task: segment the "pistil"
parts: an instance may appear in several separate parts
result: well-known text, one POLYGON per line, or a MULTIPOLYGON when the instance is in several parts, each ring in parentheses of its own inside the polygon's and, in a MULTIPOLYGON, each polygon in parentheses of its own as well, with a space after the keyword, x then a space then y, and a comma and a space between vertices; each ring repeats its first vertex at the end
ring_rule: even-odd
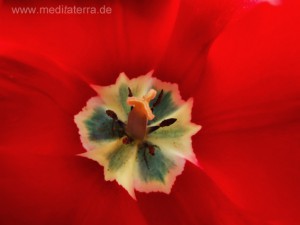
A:
POLYGON ((127 104, 133 107, 130 113, 129 112, 128 120, 126 128, 126 133, 131 137, 138 140, 144 140, 145 137, 147 133, 147 128, 148 120, 150 120, 154 119, 155 115, 153 114, 151 109, 149 105, 150 101, 154 99, 156 95, 157 92, 153 89, 151 89, 146 95, 141 98, 135 97, 128 97, 127 102, 127 104))

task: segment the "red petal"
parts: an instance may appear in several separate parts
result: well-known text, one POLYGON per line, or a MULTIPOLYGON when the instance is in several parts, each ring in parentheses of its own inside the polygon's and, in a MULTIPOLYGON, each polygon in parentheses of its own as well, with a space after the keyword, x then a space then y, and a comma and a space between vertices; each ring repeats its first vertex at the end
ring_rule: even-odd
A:
POLYGON ((75 3, 71 1, 63 1, 58 4, 45 2, 39 3, 35 1, 27 1, 27 4, 23 3, 13 3, 2 10, 0 23, 1 31, 0 39, 1 47, 12 46, 16 46, 20 48, 24 48, 28 51, 40 52, 62 63, 80 71, 84 77, 89 78, 91 83, 100 83, 104 86, 103 76, 107 77, 107 84, 114 82, 120 72, 128 72, 129 74, 140 75, 150 71, 160 58, 166 46, 170 36, 177 13, 179 2, 175 3, 171 1, 164 3, 160 1, 144 3, 145 2, 138 3, 134 1, 115 2, 111 1, 99 1, 79 3, 75 3), (30 7, 49 6, 57 7, 60 6, 75 5, 78 7, 83 7, 90 6, 98 8, 105 6, 112 8, 112 13, 107 15, 63 15, 59 14, 17 15, 11 13, 11 7, 20 7, 25 5, 30 7))
POLYGON ((226 225, 252 225, 257 224, 264 225, 262 221, 257 222, 242 213, 240 209, 236 208, 216 186, 210 179, 210 178, 199 169, 188 163, 182 175, 178 177, 170 195, 166 195, 161 193, 154 193, 137 195, 139 205, 143 213, 149 224, 171 224, 186 225, 184 224, 195 225, 202 224, 217 225, 221 224, 226 225))
POLYGON ((239 22, 232 24, 215 42, 209 54, 209 68, 205 76, 203 76, 196 102, 197 108, 195 115, 203 127, 202 132, 197 140, 199 159, 203 164, 207 172, 222 188, 235 203, 257 216, 261 217, 275 224, 299 224, 300 220, 299 214, 300 162, 299 150, 300 146, 300 75, 299 53, 300 49, 299 40, 300 36, 298 8, 294 9, 284 5, 276 8, 266 5, 256 9, 239 22))
POLYGON ((77 130, 73 121, 73 115, 84 103, 86 98, 93 94, 85 84, 55 67, 49 63, 43 70, 15 60, 2 57, 0 61, 2 70, 0 79, 1 91, 1 146, 0 168, 1 174, 0 184, 1 188, 0 196, 1 200, 0 213, 2 224, 92 224, 126 224, 193 224, 206 223, 211 225, 224 224, 230 224, 240 225, 249 224, 248 218, 243 216, 199 169, 188 165, 185 174, 179 178, 171 195, 159 194, 140 194, 138 202, 134 201, 124 190, 114 183, 104 181, 102 169, 94 162, 74 155, 83 151, 77 130))
POLYGON ((1 106, 0 116, 1 120, 0 177, 0 184, 1 190, 0 194, 1 202, 0 211, 1 223, 6 224, 95 224, 112 222, 114 224, 145 224, 135 203, 124 190, 109 182, 105 182, 100 167, 95 163, 76 156, 76 154, 84 151, 79 139, 78 131, 73 120, 74 115, 85 105, 86 100, 94 94, 88 86, 74 77, 67 76, 67 73, 50 64, 42 70, 20 62, 2 57, 1 62, 0 90, 1 106))
POLYGON ((135 76, 147 73, 153 68, 157 68, 157 75, 162 79, 180 83, 188 97, 196 85, 195 77, 203 71, 208 47, 213 40, 237 11, 240 13, 242 7, 250 6, 248 2, 237 0, 224 1, 212 0, 195 0, 191 1, 167 1, 163 4, 159 1, 150 1, 137 3, 136 1, 117 2, 105 1, 91 3, 74 4, 77 6, 91 6, 99 8, 105 5, 112 8, 112 13, 108 15, 45 15, 41 14, 29 15, 12 14, 12 7, 20 7, 25 6, 34 7, 45 6, 74 5, 73 1, 64 1, 57 4, 43 2, 39 4, 35 1, 26 1, 26 4, 14 1, 4 9, 2 9, 0 26, 2 31, 0 37, 1 47, 14 46, 21 47, 36 52, 42 52, 52 58, 78 70, 93 83, 111 84, 120 72, 124 71, 135 76), (103 76, 108 78, 103 82, 103 76))
POLYGON ((245 1, 235 0, 220 1, 218 0, 193 0, 191 1, 182 1, 179 10, 173 33, 170 40, 166 53, 163 58, 155 73, 161 79, 179 83, 185 98, 191 95, 197 87, 199 83, 199 75, 203 73, 206 65, 206 60, 208 49, 213 41, 232 18, 236 14, 241 15, 245 8, 249 7, 253 4, 245 1))

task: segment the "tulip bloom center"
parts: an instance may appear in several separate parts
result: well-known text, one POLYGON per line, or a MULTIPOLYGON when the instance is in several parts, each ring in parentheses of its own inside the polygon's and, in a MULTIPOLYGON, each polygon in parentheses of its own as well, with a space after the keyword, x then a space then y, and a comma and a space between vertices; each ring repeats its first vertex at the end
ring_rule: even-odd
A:
MULTIPOLYGON (((128 105, 132 106, 132 109, 128 117, 128 123, 126 127, 126 132, 134 138, 140 140, 144 140, 144 138, 146 134, 148 120, 152 120, 155 117, 149 105, 150 101, 154 99, 156 95, 157 92, 153 89, 151 89, 146 95, 141 98, 133 97, 129 95, 130 96, 127 100, 128 105)), ((131 92, 130 90, 129 93, 131 92)))
POLYGON ((80 155, 98 162, 104 167, 105 179, 111 181, 115 180, 128 191, 131 196, 135 199, 135 190, 143 192, 150 192, 157 191, 169 193, 176 177, 183 172, 185 161, 187 160, 197 165, 197 160, 192 149, 191 136, 198 132, 201 126, 191 123, 192 100, 182 101, 176 84, 167 83, 154 78, 150 74, 129 80, 125 74, 121 74, 114 85, 103 87, 93 85, 92 88, 98 93, 97 97, 91 98, 81 112, 75 116, 75 121, 78 127, 82 143, 87 152, 80 155))
MULTIPOLYGON (((176 122, 177 119, 173 118, 164 120, 157 126, 152 126, 148 127, 148 121, 152 120, 156 117, 153 113, 156 106, 158 106, 162 99, 163 93, 163 89, 154 103, 150 108, 150 103, 155 97, 158 91, 151 89, 146 95, 141 98, 133 96, 130 88, 128 88, 129 93, 128 94, 127 104, 132 107, 130 112, 129 112, 127 124, 119 120, 117 114, 111 110, 106 110, 106 114, 113 119, 112 133, 116 129, 113 125, 117 124, 121 127, 124 132, 123 144, 129 144, 135 141, 149 148, 149 153, 154 156, 155 152, 155 148, 151 145, 143 141, 147 135, 161 127, 169 126, 176 122)), ((146 157, 144 161, 147 161, 146 157)))

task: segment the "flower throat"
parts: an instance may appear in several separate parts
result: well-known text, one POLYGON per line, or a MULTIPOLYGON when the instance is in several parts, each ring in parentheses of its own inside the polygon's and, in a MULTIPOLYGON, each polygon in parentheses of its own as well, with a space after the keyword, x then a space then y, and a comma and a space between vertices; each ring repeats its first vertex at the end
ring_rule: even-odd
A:
POLYGON ((117 132, 119 137, 122 138, 123 144, 129 144, 136 141, 148 148, 151 155, 155 155, 155 147, 147 142, 143 142, 146 136, 151 133, 162 127, 169 126, 176 122, 177 118, 172 118, 163 120, 159 125, 155 126, 148 126, 148 121, 155 119, 155 108, 159 105, 162 100, 163 94, 163 90, 161 90, 157 98, 150 108, 150 102, 156 98, 157 91, 153 89, 150 89, 147 94, 142 97, 143 98, 134 97, 130 88, 128 86, 128 93, 127 104, 132 107, 130 112, 129 112, 127 124, 120 120, 115 112, 111 110, 106 110, 106 114, 113 120, 112 127, 112 133, 117 132))

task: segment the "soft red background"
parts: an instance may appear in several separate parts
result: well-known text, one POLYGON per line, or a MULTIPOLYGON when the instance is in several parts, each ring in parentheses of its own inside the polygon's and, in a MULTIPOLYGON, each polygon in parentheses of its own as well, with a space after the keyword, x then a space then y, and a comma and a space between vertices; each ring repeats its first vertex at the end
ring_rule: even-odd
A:
POLYGON ((96 1, 68 2, 68 4, 100 6, 106 4, 113 8, 112 15, 12 15, 10 6, 30 6, 63 4, 57 1, 5 1, 1 3, 0 22, 0 119, 0 224, 188 224, 229 225, 250 224, 299 225, 300 147, 300 70, 299 57, 300 47, 299 6, 297 1, 288 0, 275 7, 266 3, 258 5, 253 1, 223 0, 195 0, 191 1, 112 1, 102 2, 96 1), (94 162, 74 156, 83 151, 73 117, 95 93, 88 87, 88 83, 107 85, 113 83, 119 72, 125 71, 132 78, 155 68, 155 76, 166 81, 178 82, 183 98, 194 97, 193 121, 204 126, 202 130, 193 138, 194 150, 204 170, 195 167, 188 163, 184 172, 177 180, 170 195, 158 193, 146 194, 138 193, 136 203, 116 182, 104 182, 102 168, 94 162))

